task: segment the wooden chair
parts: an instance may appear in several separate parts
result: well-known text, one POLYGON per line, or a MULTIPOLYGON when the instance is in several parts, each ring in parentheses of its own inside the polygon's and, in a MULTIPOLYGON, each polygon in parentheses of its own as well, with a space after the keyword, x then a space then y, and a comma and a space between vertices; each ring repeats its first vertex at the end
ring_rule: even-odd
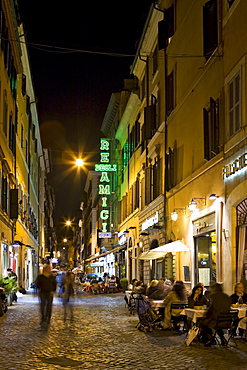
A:
POLYGON ((183 302, 179 303, 171 303, 171 322, 174 328, 176 328, 178 323, 182 322, 184 323, 183 330, 186 330, 187 332, 187 316, 185 315, 180 315, 180 311, 181 312, 186 308, 188 308, 188 304, 186 302, 183 302))
POLYGON ((237 346, 237 344, 234 338, 239 319, 238 318, 238 311, 236 310, 230 310, 226 311, 221 311, 217 318, 217 321, 214 330, 213 338, 216 342, 217 343, 221 345, 222 343, 218 340, 217 335, 218 330, 223 330, 227 331, 228 337, 226 340, 225 345, 228 345, 229 341, 233 338, 236 346, 237 346))

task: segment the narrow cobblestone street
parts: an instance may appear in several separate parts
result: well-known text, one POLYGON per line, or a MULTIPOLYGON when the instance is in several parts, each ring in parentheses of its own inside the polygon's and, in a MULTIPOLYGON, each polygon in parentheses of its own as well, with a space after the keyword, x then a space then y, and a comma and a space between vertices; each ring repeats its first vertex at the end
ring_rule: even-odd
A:
POLYGON ((105 294, 94 296, 83 292, 77 295, 73 303, 73 320, 70 320, 70 311, 64 323, 64 310, 60 298, 54 298, 53 314, 51 324, 47 331, 41 331, 39 324, 39 313, 38 298, 31 293, 18 298, 18 302, 9 308, 7 314, 0 318, 1 346, 1 354, 0 369, 18 370, 37 369, 43 370, 60 369, 148 369, 202 370, 207 369, 228 370, 247 369, 247 344, 239 340, 237 348, 232 341, 231 346, 225 347, 216 346, 206 349, 202 344, 194 343, 188 347, 184 344, 184 334, 162 331, 157 329, 150 333, 145 334, 135 329, 138 322, 137 315, 129 316, 128 310, 126 309, 122 293, 105 295, 105 294))

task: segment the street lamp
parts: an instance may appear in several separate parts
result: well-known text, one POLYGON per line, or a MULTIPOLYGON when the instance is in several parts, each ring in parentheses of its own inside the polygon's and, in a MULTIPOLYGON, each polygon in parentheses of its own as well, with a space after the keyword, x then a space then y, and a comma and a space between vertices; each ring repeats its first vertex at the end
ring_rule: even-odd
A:
POLYGON ((78 167, 82 167, 84 164, 84 163, 83 159, 79 158, 77 158, 75 162, 78 167))

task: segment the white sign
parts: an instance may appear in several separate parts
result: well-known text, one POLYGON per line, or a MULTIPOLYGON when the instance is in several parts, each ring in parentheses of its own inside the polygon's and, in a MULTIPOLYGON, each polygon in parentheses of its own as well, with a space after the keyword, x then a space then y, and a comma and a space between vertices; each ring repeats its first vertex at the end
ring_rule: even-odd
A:
POLYGON ((99 238, 111 238, 112 237, 112 233, 110 232, 104 232, 106 233, 102 232, 99 232, 99 238))
POLYGON ((158 211, 154 214, 156 215, 148 219, 146 219, 146 220, 142 225, 142 231, 143 231, 156 224, 157 222, 158 224, 158 211))

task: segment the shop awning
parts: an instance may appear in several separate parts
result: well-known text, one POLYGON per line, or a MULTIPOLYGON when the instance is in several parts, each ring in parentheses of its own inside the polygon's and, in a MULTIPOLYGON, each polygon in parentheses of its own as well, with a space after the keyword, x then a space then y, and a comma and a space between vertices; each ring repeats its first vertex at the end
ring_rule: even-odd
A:
POLYGON ((105 256, 111 253, 119 252, 121 250, 127 248, 126 244, 122 245, 118 245, 117 247, 110 250, 106 252, 90 257, 85 260, 85 262, 89 262, 100 258, 105 256))
POLYGON ((152 260, 164 257, 167 253, 175 252, 188 251, 189 251, 189 248, 182 242, 178 240, 176 241, 175 241, 153 249, 149 251, 142 253, 138 258, 142 260, 152 260))

